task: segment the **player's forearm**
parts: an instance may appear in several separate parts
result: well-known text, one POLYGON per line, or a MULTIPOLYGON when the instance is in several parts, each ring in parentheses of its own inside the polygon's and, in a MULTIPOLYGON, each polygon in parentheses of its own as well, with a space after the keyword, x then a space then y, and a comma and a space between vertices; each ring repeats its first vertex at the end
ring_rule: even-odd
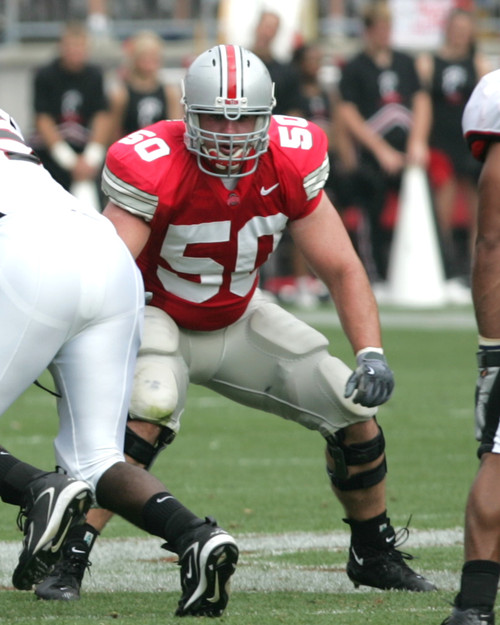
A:
POLYGON ((382 347, 382 342, 380 324, 377 304, 367 278, 363 273, 355 269, 351 271, 346 271, 330 285, 332 296, 344 331, 355 353, 368 346, 375 347, 382 347))

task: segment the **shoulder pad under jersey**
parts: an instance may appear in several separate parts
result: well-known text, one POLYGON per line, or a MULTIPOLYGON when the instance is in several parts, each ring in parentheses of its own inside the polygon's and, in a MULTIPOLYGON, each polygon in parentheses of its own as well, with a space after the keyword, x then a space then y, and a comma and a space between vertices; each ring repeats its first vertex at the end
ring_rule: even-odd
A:
POLYGON ((269 131, 271 144, 276 147, 303 182, 304 191, 308 200, 315 198, 323 188, 329 173, 328 140, 323 130, 315 124, 303 118, 281 115, 274 115, 269 131))

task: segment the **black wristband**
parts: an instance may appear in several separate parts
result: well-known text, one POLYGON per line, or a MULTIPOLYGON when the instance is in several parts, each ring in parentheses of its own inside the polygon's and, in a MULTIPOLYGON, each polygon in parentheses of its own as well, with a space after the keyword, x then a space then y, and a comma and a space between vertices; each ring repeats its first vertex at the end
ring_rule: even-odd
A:
POLYGON ((478 368, 495 367, 500 367, 500 350, 494 350, 490 351, 486 350, 482 350, 477 353, 478 368))

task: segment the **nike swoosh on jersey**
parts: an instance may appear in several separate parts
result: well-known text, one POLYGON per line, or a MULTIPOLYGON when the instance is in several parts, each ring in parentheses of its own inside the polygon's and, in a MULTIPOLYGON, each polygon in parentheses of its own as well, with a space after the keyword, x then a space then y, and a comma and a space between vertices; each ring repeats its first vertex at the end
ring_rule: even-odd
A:
POLYGON ((269 194, 280 185, 277 182, 276 184, 272 186, 267 188, 263 186, 261 187, 260 192, 262 196, 265 196, 269 194))

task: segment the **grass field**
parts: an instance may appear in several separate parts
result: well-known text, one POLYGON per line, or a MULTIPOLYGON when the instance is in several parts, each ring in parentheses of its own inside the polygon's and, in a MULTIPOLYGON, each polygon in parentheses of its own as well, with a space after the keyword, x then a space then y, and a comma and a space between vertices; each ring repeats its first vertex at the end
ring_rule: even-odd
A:
MULTIPOLYGON (((160 456, 153 470, 181 500, 201 516, 211 514, 237 538, 241 550, 240 563, 234 578, 231 602, 221 621, 230 625, 311 624, 438 625, 447 614, 457 587, 462 560, 462 529, 465 498, 477 467, 473 429, 476 333, 470 307, 437 311, 382 311, 386 351, 396 375, 396 392, 389 403, 378 415, 387 440, 389 517, 397 528, 405 525, 411 515, 410 538, 402 548, 418 558, 411 564, 439 585, 436 593, 414 594, 354 588, 344 573, 349 535, 339 505, 330 493, 324 466, 322 439, 317 435, 289 422, 239 406, 201 388, 192 386, 180 434, 174 444, 160 456)), ((22 537, 15 524, 17 509, 0 504, 0 576, 1 598, 0 623, 26 624, 45 622, 55 625, 101 625, 115 619, 124 625, 150 625, 172 621, 180 590, 178 570, 171 553, 160 549, 161 543, 118 518, 113 519, 93 550, 91 576, 86 577, 81 601, 67 604, 39 602, 32 593, 12 590, 11 579, 22 537)), ((12 452, 47 469, 53 469, 52 440, 57 427, 53 397, 32 386, 0 420, 0 439, 12 452)), ((351 353, 329 307, 308 318, 329 336, 334 351, 352 365, 351 353)))

